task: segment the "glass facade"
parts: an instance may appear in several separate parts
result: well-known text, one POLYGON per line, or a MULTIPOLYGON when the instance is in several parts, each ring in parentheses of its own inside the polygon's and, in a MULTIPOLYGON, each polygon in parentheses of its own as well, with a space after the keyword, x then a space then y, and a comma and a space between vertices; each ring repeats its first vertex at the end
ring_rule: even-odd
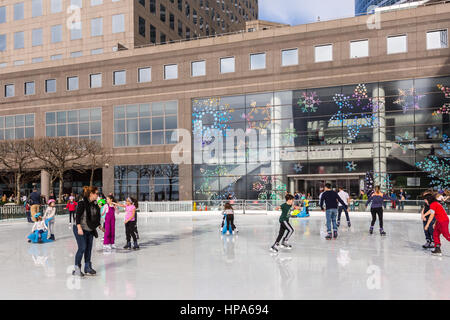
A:
POLYGON ((123 166, 115 166, 114 171, 114 195, 120 199, 124 199, 129 196, 142 201, 174 201, 179 200, 179 173, 178 166, 173 164, 162 164, 158 165, 123 166))
POLYGON ((89 109, 80 109, 64 111, 50 112, 46 112, 46 137, 74 137, 83 139, 92 139, 101 142, 102 125, 101 123, 102 117, 101 112, 102 108, 93 108, 89 109))
POLYGON ((356 195, 364 188, 367 174, 372 174, 376 184, 382 185, 383 190, 404 188, 413 198, 431 185, 438 186, 449 185, 450 159, 449 139, 450 77, 441 78, 415 79, 380 83, 357 84, 344 86, 221 97, 200 98, 192 100, 193 128, 193 195, 196 200, 225 198, 231 195, 240 199, 282 199, 286 191, 292 192, 299 191, 310 193, 316 199, 319 194, 319 188, 327 181, 343 186, 356 195))
POLYGON ((378 6, 378 7, 394 5, 395 4, 407 2, 408 1, 400 0, 355 0, 355 15, 363 15, 371 12, 371 10, 369 10, 371 6, 378 6))
POLYGON ((135 105, 119 106, 114 107, 114 147, 139 146, 173 144, 178 141, 172 139, 172 134, 178 127, 177 115, 178 111, 178 101, 168 101, 166 102, 158 102, 135 105))
POLYGON ((5 116, 0 116, 0 140, 12 140, 17 139, 32 138, 34 137, 35 115, 33 114, 19 114, 21 115, 5 116))

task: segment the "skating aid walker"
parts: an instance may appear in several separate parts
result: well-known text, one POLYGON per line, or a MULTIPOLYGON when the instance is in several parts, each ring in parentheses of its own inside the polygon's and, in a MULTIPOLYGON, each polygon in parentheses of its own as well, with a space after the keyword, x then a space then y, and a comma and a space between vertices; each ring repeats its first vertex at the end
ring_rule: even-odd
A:
POLYGON ((291 216, 294 218, 303 218, 311 216, 308 214, 307 213, 306 207, 302 207, 302 208, 301 212, 300 210, 295 210, 293 211, 291 216))
POLYGON ((226 232, 229 231, 231 235, 232 233, 233 235, 233 232, 231 224, 230 225, 228 229, 227 231, 227 219, 225 214, 225 216, 224 217, 222 230, 222 234, 226 234, 226 232))

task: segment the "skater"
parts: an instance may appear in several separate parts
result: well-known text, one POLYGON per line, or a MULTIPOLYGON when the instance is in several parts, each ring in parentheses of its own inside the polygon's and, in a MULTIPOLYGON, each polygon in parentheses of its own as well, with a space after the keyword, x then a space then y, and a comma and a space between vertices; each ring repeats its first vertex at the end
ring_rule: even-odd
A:
POLYGON ((327 183, 325 186, 325 190, 322 195, 320 201, 320 209, 326 212, 327 236, 324 238, 327 240, 331 240, 332 238, 337 239, 338 236, 336 218, 338 210, 338 203, 341 203, 344 208, 347 209, 347 206, 335 191, 331 189, 331 184, 327 183), (323 204, 325 203, 326 210, 324 209, 323 204), (331 228, 333 226, 333 234, 331 228))
POLYGON ((55 208, 56 203, 54 199, 50 199, 48 202, 48 206, 45 211, 43 219, 46 223, 48 227, 48 239, 55 240, 54 231, 55 220, 56 212, 56 206, 55 208))
POLYGON ((288 249, 292 249, 292 246, 287 243, 289 239, 292 235, 294 231, 292 227, 289 222, 290 212, 292 208, 299 210, 300 208, 297 206, 293 206, 294 196, 290 194, 285 195, 286 202, 276 209, 279 210, 280 208, 282 212, 279 219, 280 225, 279 233, 275 242, 270 249, 273 252, 277 252, 279 251, 277 247, 279 247, 281 239, 283 238, 282 242, 281 244, 282 248, 288 249), (287 230, 287 234, 283 237, 283 235, 287 230))
POLYGON ((69 212, 69 225, 72 224, 72 216, 75 223, 75 217, 77 205, 78 205, 73 196, 70 196, 69 199, 68 204, 67 202, 66 208, 69 212))
POLYGON ((393 201, 393 199, 386 194, 382 194, 380 186, 376 186, 375 188, 375 192, 371 195, 367 201, 366 206, 370 204, 371 202, 371 211, 372 219, 370 228, 369 233, 373 235, 373 230, 376 220, 377 216, 377 214, 379 219, 380 235, 385 236, 386 234, 383 227, 383 204, 385 200, 389 200, 393 201))
POLYGON ((72 274, 76 276, 84 276, 81 270, 81 262, 84 255, 85 264, 84 273, 91 275, 95 275, 96 271, 92 268, 91 255, 93 244, 93 237, 97 238, 98 234, 96 230, 98 228, 104 232, 104 230, 100 222, 100 209, 97 204, 98 192, 97 187, 83 187, 83 198, 78 204, 76 214, 76 223, 73 227, 73 232, 77 241, 78 249, 75 256, 75 268, 72 274))
POLYGON ((305 208, 306 216, 308 217, 310 216, 309 211, 309 199, 304 196, 302 196, 301 199, 303 203, 303 207, 305 208))
POLYGON ((222 230, 223 230, 225 219, 227 224, 226 229, 226 234, 229 235, 230 233, 230 229, 233 231, 231 232, 235 231, 236 228, 234 224, 234 211, 231 204, 230 203, 226 203, 224 207, 224 209, 223 214, 224 218, 222 222, 222 230))
POLYGON ((433 236, 435 245, 435 249, 431 253, 434 255, 442 256, 441 248, 440 236, 443 235, 446 240, 450 241, 449 224, 449 219, 447 214, 445 210, 442 205, 438 201, 435 195, 429 194, 425 197, 425 201, 429 206, 429 211, 425 213, 425 217, 429 216, 427 224, 424 229, 425 231, 429 229, 431 222, 435 219, 434 229, 433 236))
POLYGON ((25 209, 28 223, 33 223, 33 221, 31 217, 31 207, 29 203, 29 202, 28 200, 25 204, 25 209))
POLYGON ((48 233, 48 229, 42 217, 41 213, 37 213, 34 217, 36 221, 33 226, 31 233, 27 238, 28 238, 28 242, 37 243, 51 242, 52 240, 47 237, 48 233))
POLYGON ((113 196, 112 195, 108 195, 106 199, 107 203, 104 207, 106 212, 105 217, 105 222, 104 226, 105 230, 104 239, 103 245, 104 243, 104 250, 106 247, 106 250, 116 249, 115 242, 115 217, 116 207, 114 204, 115 200, 113 196))
MULTIPOLYGON (((426 241, 426 242, 422 247, 425 249, 429 249, 434 248, 434 244, 433 235, 434 229, 435 219, 433 218, 429 225, 428 229, 425 229, 426 225, 428 225, 428 222, 430 218, 430 214, 426 217, 425 218, 425 213, 427 213, 430 209, 428 202, 425 200, 424 201, 424 207, 422 208, 421 215, 426 241)), ((432 191, 427 191, 423 193, 424 200, 427 195, 432 194, 432 191)))
POLYGON ((345 190, 344 192, 344 188, 342 186, 338 188, 340 189, 339 190, 338 194, 345 204, 346 204, 347 208, 339 204, 338 209, 338 214, 337 225, 338 229, 340 227, 340 223, 342 211, 344 211, 346 216, 348 228, 349 227, 350 229, 351 225, 351 224, 348 211, 347 209, 349 204, 349 195, 345 190))
POLYGON ((41 201, 41 196, 37 189, 38 188, 33 188, 33 192, 30 194, 29 199, 31 207, 31 217, 33 221, 36 221, 34 217, 39 212, 41 201))
POLYGON ((124 224, 125 224, 126 238, 127 244, 122 248, 127 249, 131 249, 131 237, 134 243, 133 248, 135 250, 140 249, 137 241, 136 228, 136 209, 137 209, 135 205, 136 201, 129 197, 126 200, 126 205, 116 203, 117 206, 124 207, 126 212, 124 224))

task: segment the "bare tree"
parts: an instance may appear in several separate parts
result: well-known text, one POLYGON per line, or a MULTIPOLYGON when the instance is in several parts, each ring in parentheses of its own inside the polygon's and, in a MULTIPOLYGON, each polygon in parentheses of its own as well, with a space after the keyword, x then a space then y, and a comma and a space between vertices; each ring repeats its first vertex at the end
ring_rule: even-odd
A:
POLYGON ((87 139, 83 139, 79 141, 81 148, 85 151, 85 156, 79 164, 80 168, 87 168, 90 172, 90 186, 93 186, 94 173, 96 169, 102 168, 108 165, 111 159, 110 155, 106 151, 106 150, 101 143, 94 140, 87 139))
POLYGON ((27 172, 31 172, 35 159, 31 146, 28 139, 23 139, 19 140, 8 140, 0 141, 0 164, 2 168, 2 171, 9 171, 13 176, 16 199, 16 203, 20 203, 21 193, 21 188, 25 180, 24 176, 27 172))
POLYGON ((86 156, 86 151, 84 146, 79 139, 66 137, 47 137, 43 138, 35 138, 30 144, 32 152, 36 158, 37 158, 43 163, 42 167, 49 171, 50 175, 53 177, 58 177, 59 183, 58 202, 62 201, 64 178, 64 172, 78 167, 79 161, 86 156))
POLYGON ((179 173, 178 165, 174 164, 168 164, 162 166, 162 174, 168 178, 169 186, 169 201, 172 201, 173 185, 173 181, 178 178, 179 174, 178 171, 179 173))

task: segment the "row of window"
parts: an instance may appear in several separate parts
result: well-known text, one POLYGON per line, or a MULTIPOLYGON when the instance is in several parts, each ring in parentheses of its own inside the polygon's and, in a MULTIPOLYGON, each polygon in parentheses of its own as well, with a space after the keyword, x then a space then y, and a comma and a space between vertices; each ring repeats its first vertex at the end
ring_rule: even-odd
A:
MULTIPOLYGON (((125 18, 124 14, 112 15, 112 34, 125 32, 125 18)), ((50 26, 50 43, 58 43, 63 41, 63 24, 50 26)), ((91 30, 90 37, 103 36, 103 17, 91 19, 91 30)), ((31 31, 31 46, 34 47, 43 45, 43 38, 44 28, 37 28, 32 30, 31 31)), ((23 31, 13 32, 13 41, 14 49, 21 49, 25 48, 25 32, 23 31)), ((70 40, 77 40, 82 38, 82 22, 77 22, 72 24, 71 28, 69 28, 70 34, 70 40)), ((0 52, 7 50, 7 34, 0 34, 0 52)))
MULTIPOLYGON (((31 18, 38 17, 43 15, 45 1, 49 1, 50 13, 59 13, 63 11, 63 0, 32 0, 30 1, 24 2, 24 1, 13 4, 12 8, 13 12, 13 21, 16 21, 25 19, 25 3, 28 5, 31 4, 31 18)), ((0 24, 7 22, 7 6, 0 6, 0 24)), ((70 0, 70 6, 82 8, 83 0, 70 0)), ((86 0, 89 1, 91 6, 95 6, 103 4, 103 0, 86 0)), ((112 0, 112 2, 117 2, 121 0, 112 0)))

